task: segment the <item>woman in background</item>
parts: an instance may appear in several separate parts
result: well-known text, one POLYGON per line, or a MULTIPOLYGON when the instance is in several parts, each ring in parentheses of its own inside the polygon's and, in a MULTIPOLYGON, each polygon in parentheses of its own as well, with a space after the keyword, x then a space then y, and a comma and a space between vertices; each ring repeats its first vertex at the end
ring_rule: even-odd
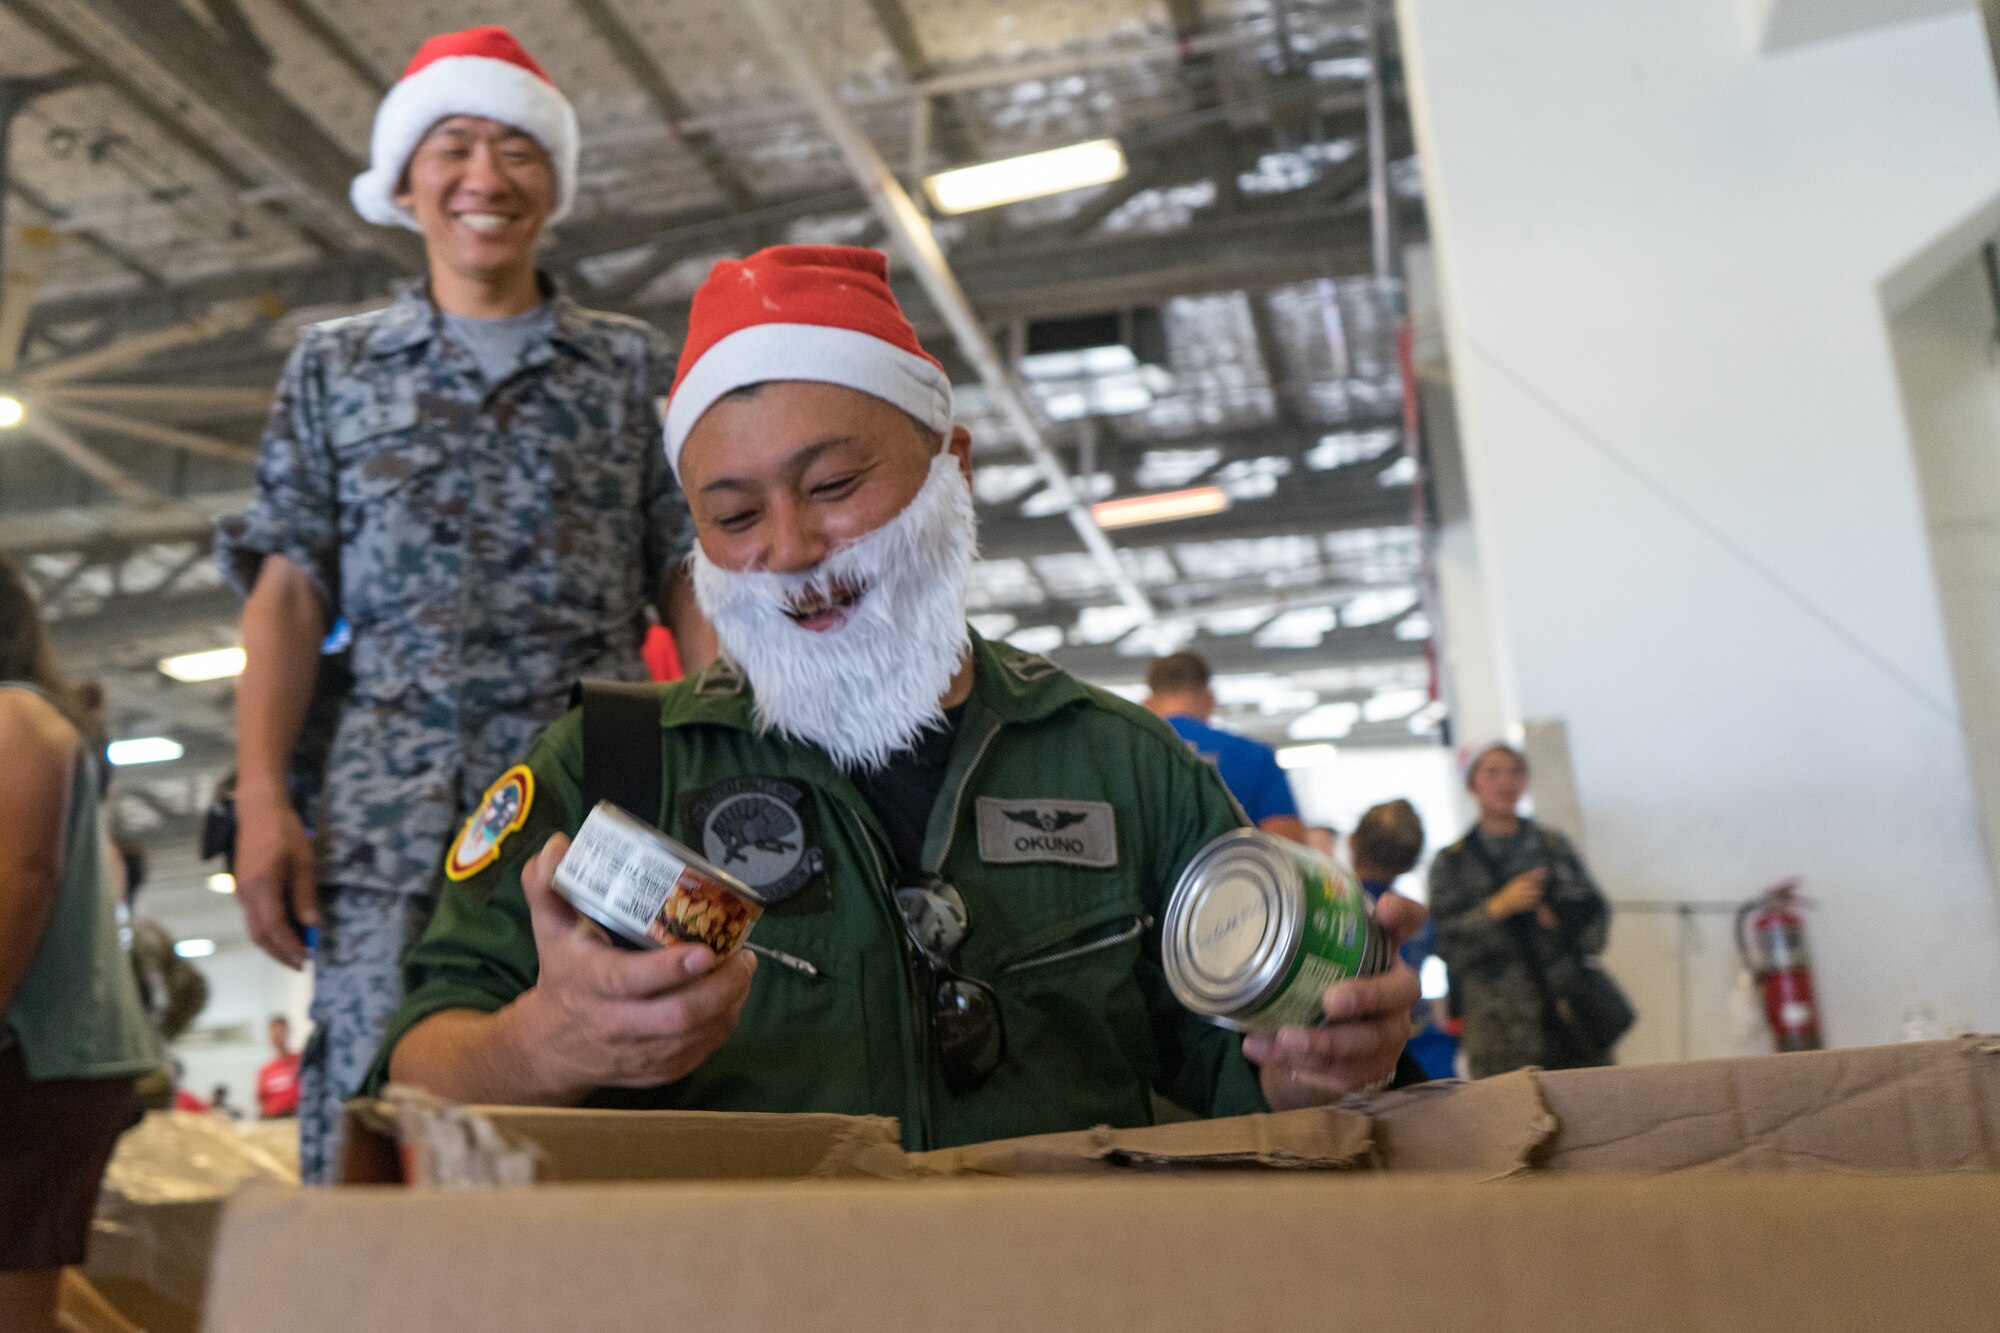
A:
POLYGON ((80 711, 55 665, 34 599, 18 569, 0 557, 0 1328, 38 1333, 57 1328, 55 1309, 61 1267, 82 1262, 98 1186, 115 1140, 134 1118, 134 1079, 157 1059, 115 923, 116 883, 100 823, 96 759, 82 733, 80 711))
POLYGON ((1593 1048, 1559 1017, 1550 998, 1571 970, 1602 953, 1608 937, 1609 906, 1567 838, 1517 815, 1529 778, 1525 758, 1509 745, 1493 744, 1476 753, 1467 771, 1467 785, 1479 808, 1478 823, 1457 843, 1438 852, 1430 870, 1430 900, 1437 952, 1445 961, 1464 1017, 1463 1044, 1471 1076, 1480 1078, 1531 1065, 1552 1069, 1609 1064, 1610 1051, 1593 1048))

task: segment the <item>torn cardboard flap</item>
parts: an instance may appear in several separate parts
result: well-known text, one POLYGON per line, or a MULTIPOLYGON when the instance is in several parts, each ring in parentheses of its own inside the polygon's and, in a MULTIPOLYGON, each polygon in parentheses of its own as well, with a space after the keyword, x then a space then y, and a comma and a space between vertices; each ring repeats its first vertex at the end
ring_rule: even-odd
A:
POLYGON ((1103 1125, 1087 1131, 1025 1137, 915 1154, 908 1158, 911 1174, 925 1176, 978 1175, 1005 1176, 1068 1174, 1116 1169, 1175 1170, 1254 1167, 1287 1170, 1346 1170, 1367 1166, 1372 1142, 1368 1116, 1337 1107, 1221 1119, 1180 1122, 1133 1129, 1113 1129, 1103 1125))
POLYGON ((1343 1104, 1371 1121, 1374 1141, 1370 1165, 1396 1172, 1453 1172, 1495 1179, 1531 1169, 1536 1155, 1557 1131, 1557 1122, 1544 1101, 1535 1073, 1517 1072, 1474 1082, 1447 1081, 1349 1100, 1343 1104))
POLYGON ((876 1117, 665 1111, 618 1111, 491 1106, 462 1108, 435 1102, 439 1117, 410 1116, 407 1102, 350 1102, 346 1116, 339 1179, 345 1184, 398 1182, 450 1186, 607 1181, 644 1181, 785 1178, 901 1178, 905 1173, 896 1120, 876 1117), (399 1133, 446 1140, 450 1152, 410 1153, 396 1141, 399 1133))
POLYGON ((1938 1042, 1636 1067, 1537 1072, 1532 1076, 1557 1125, 1537 1163, 1547 1170, 1650 1173, 1697 1170, 1942 1172, 2000 1170, 2000 1039, 1979 1037, 1938 1042))

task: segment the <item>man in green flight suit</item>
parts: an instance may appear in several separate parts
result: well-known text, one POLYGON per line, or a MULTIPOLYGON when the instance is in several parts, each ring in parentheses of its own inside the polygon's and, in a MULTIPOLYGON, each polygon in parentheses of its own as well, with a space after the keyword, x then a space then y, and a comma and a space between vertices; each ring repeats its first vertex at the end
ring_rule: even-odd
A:
MULTIPOLYGON (((694 588, 727 656, 693 679, 659 690, 657 743, 664 796, 644 817, 761 890, 772 902, 746 950, 721 960, 695 944, 635 954, 592 935, 551 887, 554 870, 583 819, 581 722, 575 712, 551 727, 501 785, 524 802, 500 837, 471 821, 448 857, 450 883, 428 933, 407 959, 407 992, 372 1074, 464 1101, 896 1115, 913 1149, 1081 1127, 1148 1123, 1152 1090, 1201 1115, 1226 1115, 1320 1103, 1387 1078, 1395 1067, 1419 987, 1407 967, 1328 990, 1325 1025, 1244 1038, 1198 1020, 1175 1002, 1160 970, 1157 921, 1182 870, 1202 845, 1246 821, 1216 775, 1151 714, 1072 679, 1047 660, 978 638, 963 614, 975 539, 967 431, 951 424, 949 381, 895 306, 880 253, 849 248, 782 246, 717 266, 699 293, 667 416, 668 449, 697 522, 694 588)), ((1400 943, 1424 918, 1418 905, 1386 894, 1377 915, 1400 943)))

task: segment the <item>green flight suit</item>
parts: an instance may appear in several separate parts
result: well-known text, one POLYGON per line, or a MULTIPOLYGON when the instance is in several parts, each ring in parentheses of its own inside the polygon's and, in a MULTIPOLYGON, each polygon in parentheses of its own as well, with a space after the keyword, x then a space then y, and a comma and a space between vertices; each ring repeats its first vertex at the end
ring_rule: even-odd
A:
MULTIPOLYGON (((899 872, 877 819, 854 786, 818 748, 756 733, 748 685, 727 661, 660 692, 663 830, 764 890, 785 896, 753 927, 751 941, 811 967, 763 957, 736 1033, 692 1075, 657 1089, 600 1091, 591 1106, 894 1115, 910 1149, 1153 1119, 1149 1089, 1201 1115, 1234 1115, 1267 1109, 1238 1037, 1193 1017, 1175 1002, 1159 968, 1159 916, 1187 861, 1211 839, 1246 822, 1215 772, 1151 714, 1069 677, 1046 659, 974 637, 975 681, 924 841, 924 866, 960 888, 971 924, 955 965, 996 988, 1006 1028, 1007 1060, 981 1089, 958 1097, 945 1090, 928 1035, 928 1007, 917 1000, 891 888, 899 872)), ((529 752, 534 788, 524 826, 500 845, 496 862, 446 889, 427 933, 406 959, 407 999, 392 1020, 369 1087, 380 1087, 393 1045, 422 1018, 449 1009, 497 1010, 536 983, 537 957, 519 874, 550 834, 579 828, 580 716, 574 712, 549 728, 529 752)))

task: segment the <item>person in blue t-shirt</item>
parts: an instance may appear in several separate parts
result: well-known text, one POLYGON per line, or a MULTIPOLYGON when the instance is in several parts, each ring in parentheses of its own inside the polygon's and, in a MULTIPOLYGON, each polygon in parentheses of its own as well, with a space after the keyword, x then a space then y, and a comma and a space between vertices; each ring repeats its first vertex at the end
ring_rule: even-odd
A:
POLYGON ((1149 667, 1146 678, 1149 694, 1144 706, 1164 719, 1197 754, 1216 766, 1225 785, 1259 829, 1297 842, 1306 843, 1306 832, 1288 782, 1271 747, 1208 725, 1217 703, 1210 687, 1210 671, 1204 659, 1192 653, 1178 653, 1155 660, 1149 667))

